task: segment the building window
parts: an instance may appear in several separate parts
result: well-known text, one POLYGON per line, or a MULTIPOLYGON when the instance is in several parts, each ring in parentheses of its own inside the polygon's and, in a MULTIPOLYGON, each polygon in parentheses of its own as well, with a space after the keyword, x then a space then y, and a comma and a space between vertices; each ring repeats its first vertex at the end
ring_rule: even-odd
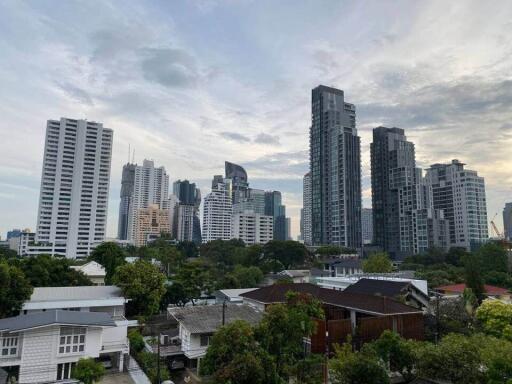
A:
POLYGON ((79 353, 84 352, 85 348, 85 343, 86 327, 61 327, 60 334, 59 350, 59 354, 72 353, 79 353))
POLYGON ((200 337, 200 346, 203 347, 208 346, 210 342, 211 335, 207 334, 201 334, 200 337))
POLYGON ((68 363, 64 363, 58 364, 57 369, 57 380, 66 380, 71 378, 71 372, 75 364, 74 362, 70 362, 68 363))
POLYGON ((1 349, 1 354, 0 356, 3 357, 13 356, 17 355, 18 349, 18 335, 14 335, 16 336, 3 337, 0 339, 1 341, 0 345, 1 349))

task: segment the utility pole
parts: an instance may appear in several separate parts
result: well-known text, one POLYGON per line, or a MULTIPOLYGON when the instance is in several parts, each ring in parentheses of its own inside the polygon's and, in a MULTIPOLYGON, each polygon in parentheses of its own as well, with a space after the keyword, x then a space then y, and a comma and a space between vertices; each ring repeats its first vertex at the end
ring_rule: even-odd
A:
POLYGON ((226 325, 225 324, 225 320, 227 301, 225 298, 222 305, 222 326, 226 325))

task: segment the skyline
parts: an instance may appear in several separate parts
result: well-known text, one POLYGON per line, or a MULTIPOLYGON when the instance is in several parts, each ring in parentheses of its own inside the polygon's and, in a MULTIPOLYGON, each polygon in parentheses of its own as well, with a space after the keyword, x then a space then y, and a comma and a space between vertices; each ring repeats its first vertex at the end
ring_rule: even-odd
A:
POLYGON ((512 140, 512 109, 512 43, 506 39, 512 32, 512 4, 506 2, 486 4, 475 2, 442 3, 380 2, 306 2, 301 4, 260 2, 221 3, 204 1, 179 4, 157 3, 90 3, 20 2, 8 1, 0 5, 0 80, 4 85, 0 100, 3 163, 0 167, 0 235, 15 227, 35 229, 46 121, 62 117, 87 118, 114 130, 114 139, 107 236, 116 235, 122 166, 128 158, 128 145, 136 150, 135 161, 141 165, 144 158, 153 159, 168 170, 171 181, 186 179, 196 183, 205 196, 213 175, 222 173, 225 159, 241 165, 247 170, 251 187, 283 191, 283 201, 292 219, 293 238, 298 234, 303 175, 308 171, 308 156, 311 89, 322 84, 342 89, 357 109, 357 127, 361 140, 363 207, 371 207, 369 150, 372 128, 380 125, 401 127, 415 146, 419 168, 457 158, 486 179, 489 220, 502 209, 509 197, 512 172, 507 169, 512 157, 507 148, 512 140), (492 16, 493 24, 482 27, 481 20, 492 16), (311 15, 322 22, 310 26, 311 15))

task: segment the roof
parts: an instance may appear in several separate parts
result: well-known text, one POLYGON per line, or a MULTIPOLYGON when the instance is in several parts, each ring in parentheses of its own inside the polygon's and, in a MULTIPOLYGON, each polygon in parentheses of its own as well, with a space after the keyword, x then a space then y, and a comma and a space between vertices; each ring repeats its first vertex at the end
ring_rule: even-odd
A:
POLYGON ((373 295, 390 297, 391 298, 396 297, 404 293, 404 292, 412 283, 403 281, 403 282, 384 280, 368 279, 364 278, 351 285, 345 288, 344 292, 349 293, 355 293, 373 295))
POLYGON ((326 304, 355 310, 360 312, 378 315, 404 314, 413 313, 422 313, 418 309, 395 301, 386 297, 382 297, 365 294, 352 293, 330 289, 322 288, 316 285, 307 283, 299 283, 295 284, 277 284, 261 288, 241 295, 243 297, 255 301, 267 304, 285 302, 287 292, 291 291, 310 294, 326 304))
POLYGON ((286 275, 292 278, 297 277, 305 277, 309 276, 310 272, 309 270, 284 270, 280 272, 277 274, 282 275, 286 275))
POLYGON ((77 286, 73 287, 35 287, 29 302, 57 301, 66 300, 93 300, 115 298, 122 297, 121 289, 115 286, 77 286))
POLYGON ((82 326, 117 326, 110 314, 103 312, 86 312, 59 310, 53 310, 49 311, 32 313, 25 315, 21 315, 14 317, 0 319, 0 331, 15 332, 28 329, 56 324, 82 326))
MULTIPOLYGON (((192 333, 213 333, 222 326, 222 319, 223 305, 208 305, 206 306, 172 307, 168 309, 168 313, 172 316, 183 326, 192 333)), ((262 313, 254 308, 247 305, 235 304, 227 304, 225 311, 225 324, 238 320, 244 320, 252 324, 258 323, 262 317, 262 313)))
POLYGON ((335 266, 339 266, 349 268, 361 268, 362 264, 361 260, 358 258, 330 258, 332 259, 327 259, 323 261, 323 264, 329 264, 335 266))
MULTIPOLYGON (((466 284, 462 283, 463 284, 458 284, 441 286, 434 289, 439 291, 443 291, 453 293, 457 293, 462 294, 465 288, 466 288, 466 284)), ((506 295, 510 293, 507 289, 490 285, 485 284, 484 287, 485 294, 490 295, 506 295)))
POLYGON ((227 298, 236 298, 240 296, 242 294, 256 289, 258 288, 243 288, 239 289, 222 289, 214 292, 213 295, 217 297, 221 296, 227 298))
POLYGON ((106 272, 104 267, 100 264, 94 261, 91 261, 87 263, 82 265, 76 266, 71 266, 71 268, 80 271, 86 275, 87 276, 93 276, 104 277, 106 276, 106 272))

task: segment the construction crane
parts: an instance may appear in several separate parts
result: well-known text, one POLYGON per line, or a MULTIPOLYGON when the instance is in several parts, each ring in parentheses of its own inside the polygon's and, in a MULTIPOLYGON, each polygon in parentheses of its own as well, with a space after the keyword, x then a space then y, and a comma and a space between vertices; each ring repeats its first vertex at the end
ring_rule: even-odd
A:
POLYGON ((504 235, 499 231, 494 221, 497 215, 497 212, 493 217, 490 222, 492 230, 496 238, 500 239, 504 239, 504 235))

